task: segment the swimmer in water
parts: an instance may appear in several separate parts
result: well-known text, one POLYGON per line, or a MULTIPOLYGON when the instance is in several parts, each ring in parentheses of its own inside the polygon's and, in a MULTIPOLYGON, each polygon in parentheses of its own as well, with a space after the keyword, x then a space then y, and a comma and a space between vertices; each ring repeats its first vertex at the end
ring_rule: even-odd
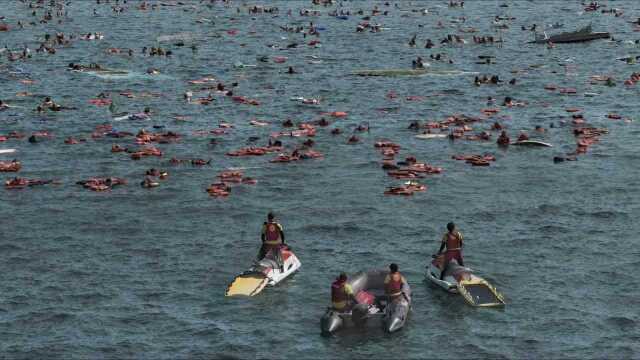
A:
POLYGON ((522 141, 526 141, 529 140, 529 136, 524 132, 521 132, 517 140, 518 142, 522 141))
POLYGON ((435 45, 432 41, 431 39, 427 39, 425 46, 425 48, 430 49, 434 47, 435 45))
POLYGON ((510 140, 506 132, 506 131, 503 130, 497 141, 497 144, 501 146, 506 146, 510 144, 510 140))
POLYGON ((160 185, 159 183, 154 181, 149 177, 148 176, 141 182, 141 186, 145 188, 151 188, 156 187, 160 185))
POLYGON ((414 34, 410 40, 408 44, 410 47, 414 47, 416 46, 416 42, 417 34, 414 34))

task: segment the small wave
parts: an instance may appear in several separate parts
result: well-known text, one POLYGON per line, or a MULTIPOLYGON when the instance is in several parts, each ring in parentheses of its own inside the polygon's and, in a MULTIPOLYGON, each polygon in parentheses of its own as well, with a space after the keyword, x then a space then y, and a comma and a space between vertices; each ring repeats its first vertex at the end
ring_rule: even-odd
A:
POLYGON ((70 278, 77 278, 86 277, 91 275, 91 273, 84 271, 76 269, 72 269, 64 272, 66 276, 67 276, 70 278))
POLYGON ((503 355, 490 352, 483 348, 474 344, 465 344, 463 347, 463 352, 467 354, 474 354, 474 357, 482 358, 501 359, 507 359, 509 358, 503 355))
POLYGON ((485 211, 481 211, 474 214, 472 215, 478 220, 487 221, 487 222, 496 220, 496 214, 491 212, 485 211))
POLYGON ((312 233, 316 232, 321 233, 329 233, 334 232, 338 230, 338 227, 334 225, 311 224, 310 224, 302 227, 301 230, 305 233, 312 233))
POLYGON ((75 315, 69 313, 61 312, 63 313, 40 312, 31 312, 21 317, 18 321, 23 324, 31 324, 35 323, 40 324, 51 324, 58 325, 71 320, 75 318, 75 315))
POLYGON ((170 294, 171 293, 165 292, 149 292, 147 293, 139 294, 138 296, 145 301, 159 301, 164 297, 170 294))
POLYGON ((477 75, 481 74, 479 72, 471 71, 462 71, 453 70, 449 71, 443 71, 437 72, 439 71, 429 72, 420 76, 438 76, 442 77, 449 76, 456 76, 473 75, 477 75))
POLYGON ((90 293, 78 294, 74 294, 67 296, 71 299, 74 300, 79 301, 85 304, 89 303, 90 304, 94 304, 98 302, 110 299, 112 298, 110 297, 98 292, 92 292, 90 293))
POLYGON ((562 212, 562 207, 555 205, 547 204, 543 204, 539 206, 538 205, 538 210, 543 213, 548 214, 552 214, 556 215, 562 212))
POLYGON ((625 331, 632 330, 636 327, 637 323, 638 322, 634 320, 627 317, 615 316, 613 317, 609 317, 606 321, 611 324, 618 327, 623 330, 625 331))
POLYGON ((211 327, 206 329, 194 332, 193 335, 196 336, 209 338, 211 337, 215 337, 221 335, 224 331, 216 327, 211 327))
POLYGON ((12 252, 10 251, 22 250, 23 248, 17 245, 13 244, 4 244, 0 245, 0 252, 5 253, 12 252))
POLYGON ((242 357, 241 357, 227 353, 217 353, 219 354, 214 354, 213 358, 215 359, 226 360, 240 360, 244 358, 242 357))
POLYGON ((561 233, 567 231, 567 228, 562 226, 554 225, 546 225, 540 227, 539 230, 542 234, 556 234, 561 233))
POLYGON ((46 292, 56 293, 60 293, 63 292, 64 289, 58 286, 52 285, 47 285, 49 286, 45 286, 42 290, 46 292))
POLYGON ((25 265, 31 262, 33 260, 22 257, 16 256, 18 257, 12 257, 8 259, 7 264, 12 265, 25 265))
POLYGON ((217 310, 212 310, 214 311, 207 311, 199 315, 204 319, 207 319, 216 320, 220 318, 221 314, 221 312, 217 310))
POLYGON ((625 212, 619 211, 602 211, 586 212, 581 210, 573 212, 577 216, 588 216, 594 218, 607 220, 608 219, 613 219, 618 217, 627 218, 628 216, 629 215, 625 212))

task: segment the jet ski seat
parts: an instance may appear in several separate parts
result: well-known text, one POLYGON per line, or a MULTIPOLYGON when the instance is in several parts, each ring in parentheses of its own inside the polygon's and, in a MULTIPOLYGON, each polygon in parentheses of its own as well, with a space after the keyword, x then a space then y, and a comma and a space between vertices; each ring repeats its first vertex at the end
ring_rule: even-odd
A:
POLYGON ((454 259, 449 262, 449 263, 444 273, 443 279, 444 278, 448 276, 451 276, 455 278, 459 281, 458 277, 463 277, 464 279, 464 274, 467 273, 471 272, 471 270, 463 266, 459 265, 455 259, 454 259))
POLYGON ((259 260, 257 264, 262 267, 265 268, 278 268, 279 266, 276 260, 272 259, 264 258, 260 260, 259 260))

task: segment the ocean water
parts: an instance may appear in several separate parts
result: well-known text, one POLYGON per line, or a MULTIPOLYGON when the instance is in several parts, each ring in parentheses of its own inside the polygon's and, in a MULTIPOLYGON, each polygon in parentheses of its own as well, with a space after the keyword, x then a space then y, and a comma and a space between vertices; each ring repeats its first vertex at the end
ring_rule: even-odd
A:
MULTIPOLYGON (((262 3, 280 8, 279 14, 248 14, 244 3, 158 2, 155 10, 139 11, 131 0, 122 14, 114 14, 110 4, 81 1, 69 2, 67 17, 16 29, 15 22, 35 20, 25 3, 4 1, 0 15, 14 29, 0 33, 1 46, 37 48, 45 34, 103 32, 103 40, 75 40, 52 55, 36 53, 27 61, 0 60, 0 98, 15 107, 0 112, 0 134, 48 130, 54 136, 35 144, 10 138, 0 146, 18 150, 0 160, 19 159, 24 166, 17 176, 58 180, 60 184, 19 190, 0 190, 3 225, 0 229, 0 355, 11 359, 202 358, 640 358, 640 295, 638 235, 640 180, 638 88, 621 83, 639 68, 615 59, 640 53, 631 21, 640 16, 635 1, 602 2, 625 11, 623 17, 584 11, 579 1, 486 1, 466 2, 464 8, 448 8, 446 2, 344 2, 343 9, 389 9, 389 15, 370 18, 384 27, 380 33, 354 32, 364 14, 341 20, 326 15, 333 7, 314 6, 306 1, 262 3), (391 336, 375 330, 321 337, 319 321, 330 301, 330 283, 338 273, 384 267, 395 261, 413 288, 413 309, 405 329, 391 336), (505 294, 505 309, 476 309, 424 281, 425 267, 449 221, 454 221, 465 236, 465 262, 505 294), (269 210, 275 212, 303 266, 297 275, 251 299, 224 298, 224 291, 235 275, 249 267, 258 250, 260 226, 269 210), (506 95, 528 104, 523 107, 501 107, 498 116, 472 125, 476 131, 488 130, 497 118, 514 139, 522 129, 554 147, 497 149, 495 131, 491 141, 420 140, 407 127, 411 121, 442 120, 453 113, 479 117, 489 95, 500 104, 506 95), (285 164, 269 163, 275 155, 234 158, 224 154, 250 144, 265 145, 270 133, 282 130, 281 121, 310 122, 334 110, 349 114, 318 130, 315 147, 325 158, 285 164), (410 197, 383 196, 386 187, 401 184, 381 170, 381 156, 373 144, 384 138, 402 145, 397 160, 412 155, 445 171, 422 180, 429 190, 410 197), (95 126, 106 122, 121 131, 175 131, 183 136, 178 143, 157 145, 165 154, 136 161, 110 151, 112 143, 135 148, 132 137, 90 139, 95 126), (534 36, 519 27, 557 23, 570 30, 592 22, 595 31, 610 31, 615 39, 548 47, 528 43, 534 36), (209 75, 226 84, 239 83, 233 93, 261 101, 259 106, 241 105, 221 96, 207 106, 185 103, 181 94, 192 89, 195 98, 208 95, 187 82, 209 75), (569 107, 581 108, 588 125, 610 130, 574 162, 554 163, 552 157, 576 150, 569 107), (432 62, 433 75, 399 77, 355 77, 356 70, 408 68, 414 58, 445 52, 454 64, 432 62), (229 198, 210 198, 205 190, 221 170, 238 167, 259 183, 234 187, 229 198), (103 91, 111 94, 117 113, 134 113, 150 106, 153 118, 146 121, 114 121, 110 110, 87 103, 103 91), (93 176, 123 176, 129 183, 105 193, 93 193, 74 183, 93 176), (140 48, 158 46, 157 36, 187 34, 186 47, 164 42, 172 57, 143 57, 140 48), (66 70, 68 63, 96 64, 130 72, 125 76, 99 76, 66 70), (488 167, 476 167, 451 159, 452 154, 492 152, 498 159, 488 167), (282 31, 278 26, 307 25, 310 21, 321 29, 318 48, 305 45, 314 37, 282 31), (145 189, 137 185, 151 166, 171 174, 157 189, 145 189), (502 36, 502 45, 477 45, 460 28, 476 27, 478 35, 502 36), (74 110, 40 114, 33 110, 46 95, 74 110), (170 157, 211 159, 211 166, 171 165, 170 157), (504 84, 473 86, 475 75, 499 75, 504 84), (452 47, 438 44, 448 34, 461 34, 469 43, 452 47), (358 144, 348 145, 346 140, 362 122, 370 125, 358 144), (221 121, 235 125, 224 135, 198 135, 197 131, 216 129, 221 121), (547 84, 577 88, 577 95, 563 95, 543 89, 547 84), (618 86, 591 84, 591 75, 612 75, 618 86), (515 17, 499 32, 491 25, 495 15, 515 17), (321 98, 320 106, 302 105, 289 99, 298 96, 321 98), (106 54, 110 47, 135 49, 134 57, 106 54), (476 64, 479 55, 495 55, 495 65, 476 64), (299 17, 300 8, 320 10, 323 16, 299 17), (67 145, 62 141, 69 136, 88 138, 83 144, 67 145), (250 126, 252 118, 271 123, 265 127, 250 126), (614 111, 632 122, 605 118, 614 111), (411 35, 417 34, 418 47, 406 46, 411 35), (423 47, 428 37, 439 45, 430 50, 423 47), (536 124, 549 129, 545 134, 533 134, 536 124), (147 68, 158 68, 162 75, 145 75, 147 68), (131 99, 118 94, 128 89, 138 96, 131 99), (287 56, 286 64, 273 63, 275 56, 287 56), (337 126, 345 131, 341 136, 329 134, 337 126), (518 81, 514 87, 506 83, 514 76, 518 81), (286 74, 289 65, 300 73, 286 74), (238 62, 256 67, 236 68, 238 62), (268 55, 268 64, 256 60, 268 55)), ((281 138, 290 151, 305 138, 281 138)))

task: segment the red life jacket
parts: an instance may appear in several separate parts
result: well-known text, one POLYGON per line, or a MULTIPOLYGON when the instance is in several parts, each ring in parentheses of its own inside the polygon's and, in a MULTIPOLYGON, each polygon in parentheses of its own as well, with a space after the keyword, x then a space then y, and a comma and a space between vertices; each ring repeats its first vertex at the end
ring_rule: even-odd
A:
POLYGON ((277 223, 272 223, 269 222, 265 223, 265 243, 268 245, 277 245, 281 243, 280 230, 280 229, 277 223))
POLYGON ((336 280, 332 283, 331 288, 331 299, 333 303, 338 303, 345 302, 349 299, 348 298, 344 285, 347 283, 344 281, 336 280))
POLYGON ((402 290, 402 275, 398 272, 396 272, 396 273, 388 275, 388 280, 385 285, 385 289, 387 294, 391 296, 396 296, 401 294, 402 290))
POLYGON ((447 233, 446 245, 447 251, 456 250, 460 250, 462 246, 462 242, 460 239, 459 234, 460 233, 457 232, 453 233, 447 233))

